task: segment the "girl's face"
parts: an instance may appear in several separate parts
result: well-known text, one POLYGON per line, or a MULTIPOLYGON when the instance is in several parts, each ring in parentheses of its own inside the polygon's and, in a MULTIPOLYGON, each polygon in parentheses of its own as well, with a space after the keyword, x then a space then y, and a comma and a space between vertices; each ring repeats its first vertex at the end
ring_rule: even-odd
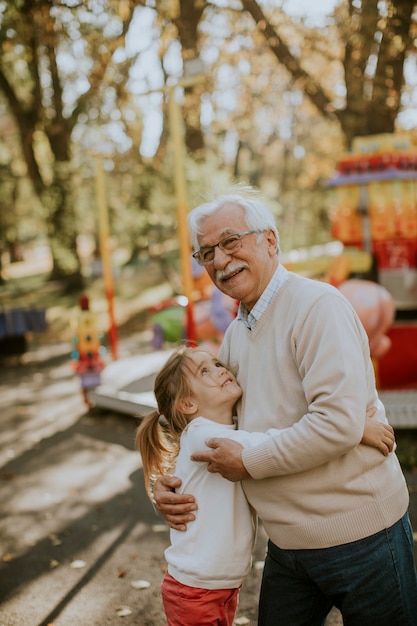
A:
POLYGON ((190 357, 192 361, 191 368, 192 374, 190 382, 190 386, 192 391, 192 397, 195 402, 199 414, 215 421, 224 423, 225 416, 227 416, 229 424, 234 404, 242 396, 242 391, 234 375, 227 369, 214 357, 208 353, 196 350, 190 357))

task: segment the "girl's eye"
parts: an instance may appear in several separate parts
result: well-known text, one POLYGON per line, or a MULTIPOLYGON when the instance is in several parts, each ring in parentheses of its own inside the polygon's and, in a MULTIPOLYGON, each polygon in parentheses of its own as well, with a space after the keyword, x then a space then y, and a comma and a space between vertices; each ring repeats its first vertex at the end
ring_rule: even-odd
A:
POLYGON ((201 375, 203 375, 203 376, 208 373, 208 369, 206 368, 202 368, 201 371, 201 375))

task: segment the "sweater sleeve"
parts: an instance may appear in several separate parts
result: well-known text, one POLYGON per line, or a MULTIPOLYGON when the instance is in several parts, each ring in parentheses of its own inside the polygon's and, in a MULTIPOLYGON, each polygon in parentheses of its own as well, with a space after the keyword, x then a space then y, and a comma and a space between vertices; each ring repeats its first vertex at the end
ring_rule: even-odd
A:
POLYGON ((242 459, 246 469, 254 479, 258 479, 301 472, 323 464, 346 453, 360 443, 363 434, 369 389, 372 364, 370 359, 366 335, 350 304, 341 296, 326 294, 315 302, 304 318, 296 320, 292 331, 293 358, 296 362, 308 411, 294 424, 266 442, 243 450, 242 459))

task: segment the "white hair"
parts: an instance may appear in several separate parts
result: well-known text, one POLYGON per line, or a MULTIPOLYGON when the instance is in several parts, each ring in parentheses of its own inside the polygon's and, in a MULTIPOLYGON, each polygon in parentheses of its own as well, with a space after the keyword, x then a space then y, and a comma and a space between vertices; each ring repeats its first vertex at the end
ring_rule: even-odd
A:
POLYGON ((272 213, 268 206, 260 199, 260 194, 250 186, 236 185, 227 192, 223 193, 212 200, 199 205, 190 212, 188 216, 188 224, 191 244, 194 250, 197 250, 199 246, 197 236, 201 234, 200 227, 201 221, 215 212, 225 205, 232 203, 237 205, 243 209, 248 229, 257 231, 272 230, 276 235, 279 250, 279 233, 272 213))

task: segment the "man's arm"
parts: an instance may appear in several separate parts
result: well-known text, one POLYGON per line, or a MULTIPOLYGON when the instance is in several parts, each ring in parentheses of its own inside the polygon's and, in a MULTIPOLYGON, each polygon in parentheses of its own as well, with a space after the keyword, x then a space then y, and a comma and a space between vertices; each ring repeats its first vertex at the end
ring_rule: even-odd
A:
POLYGON ((155 505, 158 511, 165 519, 171 528, 179 531, 183 531, 187 530, 187 523, 196 519, 192 511, 196 511, 198 507, 193 496, 189 494, 183 494, 175 493, 175 489, 181 485, 181 480, 174 476, 167 475, 159 478, 155 481, 153 488, 153 493, 155 505))
MULTIPOLYGON (((192 460, 208 463, 207 469, 212 473, 220 473, 226 478, 234 482, 250 476, 243 465, 241 457, 242 446, 240 442, 247 444, 250 440, 253 444, 257 439, 264 440, 268 438, 268 434, 262 433, 247 433, 243 431, 229 431, 231 438, 213 437, 213 426, 209 429, 199 429, 198 437, 192 446, 196 452, 191 456, 192 460), (213 449, 209 450, 203 450, 206 443, 213 449)), ((198 509, 197 503, 192 495, 175 493, 175 489, 180 487, 181 481, 178 477, 166 475, 156 480, 153 487, 153 498, 157 509, 167 522, 171 528, 182 531, 187 530, 187 523, 195 519, 194 511, 198 509)), ((276 429, 271 429, 270 433, 281 432, 276 429)))
MULTIPOLYGON (((251 477, 244 465, 242 459, 243 446, 239 443, 228 438, 212 438, 205 442, 211 450, 194 453, 191 457, 192 461, 204 462, 208 463, 207 470, 213 473, 218 473, 230 481, 235 482, 251 477)), ((366 414, 364 434, 361 443, 377 448, 386 456, 393 450, 395 443, 394 429, 387 423, 372 419, 376 412, 376 407, 371 407, 366 414)), ((245 433, 246 443, 251 442, 253 446, 268 437, 281 435, 285 429, 270 429, 265 433, 245 433)), ((243 431, 237 431, 237 434, 244 435, 243 431)))

